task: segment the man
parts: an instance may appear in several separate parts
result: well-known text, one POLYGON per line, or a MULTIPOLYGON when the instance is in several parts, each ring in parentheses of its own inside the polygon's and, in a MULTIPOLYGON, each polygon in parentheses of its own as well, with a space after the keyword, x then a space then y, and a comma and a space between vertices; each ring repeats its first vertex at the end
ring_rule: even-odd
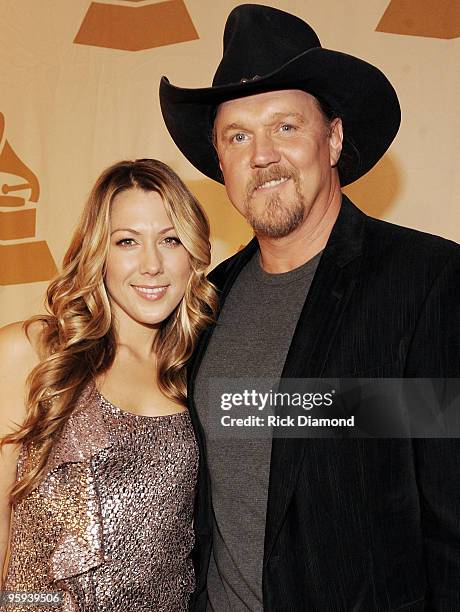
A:
POLYGON ((370 218, 361 212, 341 192, 341 187, 363 176, 382 156, 398 131, 400 114, 397 96, 385 76, 376 68, 356 58, 322 48, 314 31, 303 21, 282 11, 259 5, 243 5, 233 10, 226 23, 223 57, 210 88, 193 90, 174 87, 163 77, 160 92, 163 115, 173 139, 189 160, 208 177, 225 183, 230 200, 252 225, 255 237, 247 247, 217 267, 210 276, 220 291, 221 308, 218 321, 201 339, 190 373, 190 409, 201 450, 200 482, 195 520, 197 588, 192 608, 201 611, 379 611, 460 610, 460 447, 458 440, 330 439, 217 440, 208 435, 209 414, 219 408, 208 403, 208 382, 215 377, 458 377, 460 373, 459 309, 460 285, 458 244, 370 218))

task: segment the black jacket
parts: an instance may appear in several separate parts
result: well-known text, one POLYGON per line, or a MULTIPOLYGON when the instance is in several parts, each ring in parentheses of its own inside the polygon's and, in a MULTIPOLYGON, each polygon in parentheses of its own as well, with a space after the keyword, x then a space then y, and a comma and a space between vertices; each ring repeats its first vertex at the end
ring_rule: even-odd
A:
MULTIPOLYGON (((264 609, 268 612, 313 612, 460 611, 460 439, 405 440, 389 439, 273 439, 263 569, 264 609)), ((460 377, 460 247, 455 243, 368 217, 344 196, 341 210, 319 264, 290 345, 282 376, 286 378, 346 377, 460 377)), ((194 379, 213 328, 203 334, 189 369, 190 411, 201 452, 200 475, 195 514, 197 587, 190 609, 206 612, 206 577, 212 543, 212 522, 209 475, 207 470, 205 438, 193 402, 194 379)), ((219 289, 222 304, 241 270, 258 247, 255 239, 241 251, 218 266, 209 276, 219 289)))

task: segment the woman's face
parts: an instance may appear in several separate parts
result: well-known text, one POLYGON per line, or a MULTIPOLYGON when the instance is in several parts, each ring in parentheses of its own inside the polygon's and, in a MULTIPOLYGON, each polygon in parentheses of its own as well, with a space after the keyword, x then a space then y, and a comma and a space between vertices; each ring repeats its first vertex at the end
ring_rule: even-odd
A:
POLYGON ((115 197, 111 205, 110 216, 110 243, 106 269, 105 283, 116 319, 119 323, 126 317, 143 325, 156 326, 166 319, 179 303, 183 296, 191 273, 189 254, 179 240, 165 209, 162 197, 156 192, 133 188, 122 192, 115 197))

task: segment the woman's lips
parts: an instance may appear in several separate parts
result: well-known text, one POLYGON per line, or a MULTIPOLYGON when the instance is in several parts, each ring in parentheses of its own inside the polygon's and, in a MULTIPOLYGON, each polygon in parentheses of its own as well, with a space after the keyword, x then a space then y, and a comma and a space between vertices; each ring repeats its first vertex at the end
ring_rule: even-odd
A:
POLYGON ((136 293, 144 299, 151 301, 155 301, 161 299, 165 294, 168 288, 168 285, 162 286, 143 286, 131 285, 136 292, 136 293))

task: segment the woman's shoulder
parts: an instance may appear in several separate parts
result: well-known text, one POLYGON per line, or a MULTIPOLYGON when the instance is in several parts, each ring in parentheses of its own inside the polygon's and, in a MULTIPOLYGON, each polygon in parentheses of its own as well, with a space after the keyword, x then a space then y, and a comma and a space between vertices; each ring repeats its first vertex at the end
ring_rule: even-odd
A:
POLYGON ((10 392, 19 387, 24 388, 27 378, 30 373, 40 361, 42 357, 41 340, 45 323, 40 320, 33 320, 25 323, 21 321, 10 324, 0 329, 0 380, 2 389, 6 389, 10 392))
POLYGON ((22 321, 15 322, 5 326, 0 329, 0 359, 8 363, 17 368, 26 363, 33 361, 37 361, 40 357, 40 350, 42 333, 46 324, 43 320, 34 320, 29 323, 22 321))
POLYGON ((39 321, 33 321, 28 325, 23 322, 12 323, 0 329, 0 435, 3 435, 11 430, 11 422, 21 422, 26 415, 25 403, 26 397, 27 379, 30 373, 40 361, 40 340, 44 324, 39 321))

